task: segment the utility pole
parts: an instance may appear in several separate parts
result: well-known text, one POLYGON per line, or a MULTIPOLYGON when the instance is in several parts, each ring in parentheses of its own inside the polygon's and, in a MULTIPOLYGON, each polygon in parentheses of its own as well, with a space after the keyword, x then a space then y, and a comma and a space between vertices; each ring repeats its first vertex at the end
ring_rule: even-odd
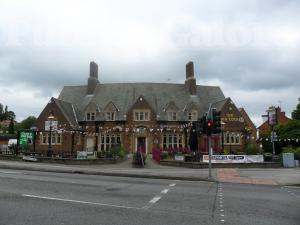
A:
POLYGON ((212 165, 211 160, 212 156, 211 147, 211 128, 212 124, 211 122, 212 118, 210 117, 212 117, 211 108, 211 104, 210 104, 206 118, 207 133, 208 143, 209 159, 209 179, 213 178, 212 177, 212 165))

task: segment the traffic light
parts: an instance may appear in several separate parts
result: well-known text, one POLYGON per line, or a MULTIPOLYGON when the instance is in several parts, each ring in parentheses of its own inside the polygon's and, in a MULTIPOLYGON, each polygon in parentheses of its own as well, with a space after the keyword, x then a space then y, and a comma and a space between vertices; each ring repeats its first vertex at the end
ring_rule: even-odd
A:
POLYGON ((212 133, 216 134, 221 133, 221 112, 216 110, 217 109, 213 109, 212 111, 213 123, 212 133))
POLYGON ((210 119, 209 118, 206 122, 206 132, 207 136, 211 136, 213 127, 213 121, 210 119))

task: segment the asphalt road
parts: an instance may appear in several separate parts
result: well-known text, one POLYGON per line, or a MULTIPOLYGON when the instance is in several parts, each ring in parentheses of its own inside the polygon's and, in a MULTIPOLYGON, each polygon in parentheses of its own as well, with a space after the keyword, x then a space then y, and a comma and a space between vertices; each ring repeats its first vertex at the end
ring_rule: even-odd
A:
POLYGON ((155 225, 174 225, 215 224, 246 225, 250 224, 295 225, 300 225, 300 188, 296 187, 248 185, 224 183, 216 183, 166 180, 116 177, 27 171, 15 170, 6 170, 0 169, 0 225, 61 225, 65 224, 76 225, 126 225, 132 224, 140 225, 144 224, 155 225))

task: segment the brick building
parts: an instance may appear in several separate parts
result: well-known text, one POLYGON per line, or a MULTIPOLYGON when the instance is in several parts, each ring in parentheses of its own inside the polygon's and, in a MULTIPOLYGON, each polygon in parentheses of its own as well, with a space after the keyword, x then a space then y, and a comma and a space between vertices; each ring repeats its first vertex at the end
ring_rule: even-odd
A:
MULTIPOLYGON (((93 151, 105 151, 116 145, 120 145, 132 152, 139 150, 150 153, 153 147, 180 149, 189 147, 188 145, 192 122, 197 120, 207 111, 210 104, 222 111, 224 122, 231 120, 225 126, 232 136, 234 131, 244 135, 246 124, 240 121, 242 115, 229 98, 226 98, 219 87, 196 85, 193 62, 189 62, 186 66, 186 79, 184 84, 160 83, 120 83, 102 84, 98 78, 98 64, 90 62, 90 73, 87 85, 77 86, 65 86, 61 92, 58 98, 52 98, 38 118, 36 124, 37 130, 36 151, 46 154, 49 148, 49 128, 51 123, 52 133, 52 149, 54 153, 59 154, 63 152, 73 153, 84 150, 93 151), (55 118, 48 120, 50 114, 55 118)), ((234 141, 239 147, 232 142, 232 149, 242 150, 243 141, 240 135, 240 141, 234 141)), ((199 138, 198 147, 202 152, 206 152, 204 137, 199 138)), ((220 137, 215 137, 215 149, 221 152, 220 137)))

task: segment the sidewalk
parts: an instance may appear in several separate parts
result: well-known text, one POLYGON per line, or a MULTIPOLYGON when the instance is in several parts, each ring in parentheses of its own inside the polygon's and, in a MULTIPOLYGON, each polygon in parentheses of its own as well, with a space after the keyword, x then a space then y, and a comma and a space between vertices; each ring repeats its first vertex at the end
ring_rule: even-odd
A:
POLYGON ((5 169, 12 169, 27 170, 48 172, 67 173, 75 173, 97 175, 131 177, 144 178, 167 179, 199 181, 213 181, 237 183, 257 184, 274 185, 300 185, 300 167, 288 169, 284 168, 266 169, 257 169, 253 168, 241 169, 236 168, 212 169, 212 179, 208 178, 209 170, 207 169, 194 169, 178 167, 161 166, 151 159, 147 159, 147 162, 145 168, 134 168, 132 165, 132 159, 128 159, 123 162, 116 164, 92 165, 68 165, 49 163, 26 162, 8 161, 0 160, 0 168, 5 169))

